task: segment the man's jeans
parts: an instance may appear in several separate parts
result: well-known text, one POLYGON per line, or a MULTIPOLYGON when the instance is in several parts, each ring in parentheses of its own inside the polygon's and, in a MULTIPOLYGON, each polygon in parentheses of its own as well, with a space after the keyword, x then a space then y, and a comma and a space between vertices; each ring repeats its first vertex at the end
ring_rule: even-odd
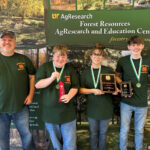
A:
POLYGON ((124 103, 121 103, 121 109, 120 107, 121 115, 121 121, 120 138, 120 149, 123 150, 127 150, 128 132, 130 127, 130 123, 132 115, 132 112, 134 112, 134 120, 135 136, 135 149, 138 150, 142 150, 143 146, 143 138, 144 126, 147 114, 147 107, 135 107, 128 105, 124 103))
POLYGON ((53 147, 54 150, 74 150, 78 149, 76 147, 76 120, 66 123, 62 124, 59 124, 45 123, 46 128, 50 136, 50 137, 53 147))
POLYGON ((88 118, 89 125, 90 131, 90 142, 91 150, 105 150, 106 148, 106 144, 107 132, 110 120, 111 119, 105 120, 97 120, 92 118, 88 118))
POLYGON ((9 147, 10 131, 10 127, 11 121, 12 119, 15 125, 18 130, 21 137, 23 149, 26 150, 32 150, 34 145, 33 143, 32 136, 29 130, 29 111, 27 105, 21 112, 9 114, 7 113, 0 113, 0 150, 7 150, 11 149, 9 147))

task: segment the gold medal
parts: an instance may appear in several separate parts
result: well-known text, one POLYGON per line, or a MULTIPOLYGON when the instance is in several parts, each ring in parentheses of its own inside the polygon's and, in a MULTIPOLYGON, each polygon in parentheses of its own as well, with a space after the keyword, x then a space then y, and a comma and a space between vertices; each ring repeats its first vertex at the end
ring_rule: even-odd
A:
POLYGON ((141 83, 137 83, 136 86, 138 88, 142 87, 141 86, 141 83))
POLYGON ((56 87, 56 89, 59 89, 59 84, 57 84, 56 87))

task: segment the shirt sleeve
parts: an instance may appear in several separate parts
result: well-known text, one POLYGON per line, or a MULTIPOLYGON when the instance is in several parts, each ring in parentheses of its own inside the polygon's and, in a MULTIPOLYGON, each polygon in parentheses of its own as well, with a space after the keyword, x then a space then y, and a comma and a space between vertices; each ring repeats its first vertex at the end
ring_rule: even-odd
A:
POLYGON ((121 61, 120 59, 117 64, 116 71, 116 72, 121 73, 123 72, 121 61))
POLYGON ((150 74, 150 56, 148 56, 148 74, 150 74))
POLYGON ((39 82, 38 81, 47 77, 46 68, 46 63, 42 65, 37 71, 35 77, 35 83, 39 82))
POLYGON ((77 73, 73 67, 71 67, 71 77, 72 81, 71 88, 77 88, 77 90, 80 86, 79 85, 79 77, 77 73))
POLYGON ((148 67, 148 74, 150 74, 150 64, 148 67))
POLYGON ((35 73, 35 68, 31 60, 26 56, 25 55, 26 68, 28 74, 30 75, 34 75, 35 73))
POLYGON ((85 71, 83 71, 80 76, 80 86, 81 88, 85 88, 86 87, 85 83, 86 85, 85 76, 85 71))

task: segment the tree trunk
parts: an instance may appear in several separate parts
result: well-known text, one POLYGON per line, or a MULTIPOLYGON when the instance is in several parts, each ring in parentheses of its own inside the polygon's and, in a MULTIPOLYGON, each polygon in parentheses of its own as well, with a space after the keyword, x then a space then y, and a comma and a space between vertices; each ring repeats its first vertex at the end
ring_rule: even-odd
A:
POLYGON ((48 23, 49 21, 48 20, 50 11, 49 13, 49 11, 48 0, 43 0, 44 6, 44 22, 45 30, 46 40, 47 43, 48 39, 48 23))

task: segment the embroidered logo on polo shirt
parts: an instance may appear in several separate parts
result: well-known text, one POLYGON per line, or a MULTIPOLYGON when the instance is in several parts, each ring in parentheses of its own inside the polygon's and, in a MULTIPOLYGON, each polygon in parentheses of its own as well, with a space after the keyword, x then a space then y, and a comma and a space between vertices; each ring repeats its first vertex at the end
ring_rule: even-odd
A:
POLYGON ((67 84, 71 84, 70 76, 65 76, 65 83, 67 84))
POLYGON ((18 64, 17 62, 18 70, 24 70, 25 68, 24 64, 26 63, 20 62, 18 64))
POLYGON ((148 73, 148 65, 142 65, 142 68, 141 73, 148 73))

